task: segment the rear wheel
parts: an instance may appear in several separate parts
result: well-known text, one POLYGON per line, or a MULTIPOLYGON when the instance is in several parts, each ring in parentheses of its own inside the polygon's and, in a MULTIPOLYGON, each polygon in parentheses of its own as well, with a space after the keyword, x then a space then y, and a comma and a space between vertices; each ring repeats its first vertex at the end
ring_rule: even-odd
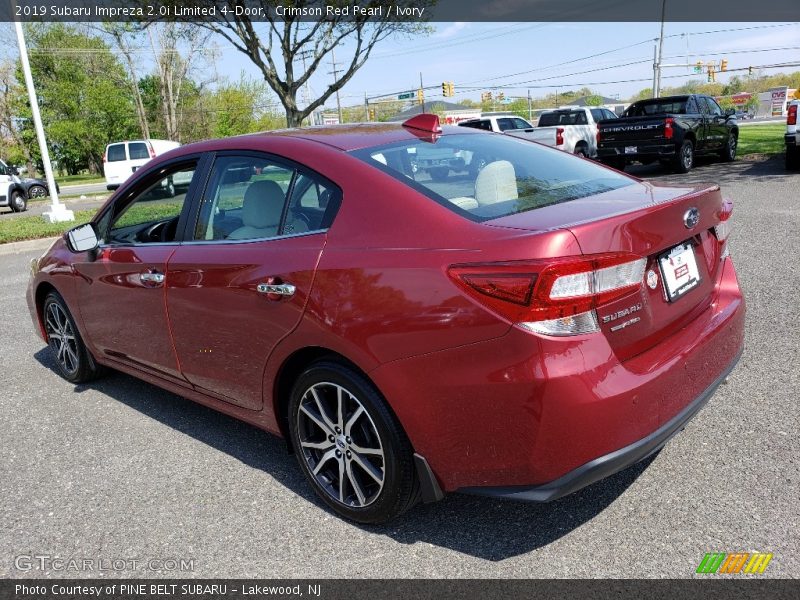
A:
POLYGON ((691 170, 694 164, 694 148, 693 143, 689 140, 684 140, 674 160, 673 165, 674 170, 678 173, 686 173, 691 170))
POLYGON ((349 368, 334 362, 325 361, 314 364, 301 374, 294 386, 290 400, 289 415, 291 441, 302 470, 316 493, 326 504, 343 517, 362 523, 380 523, 390 520, 413 506, 419 495, 413 460, 413 450, 403 430, 377 390, 367 379, 349 368))
POLYGON ((27 200, 23 194, 19 191, 13 191, 10 200, 10 206, 13 212, 24 212, 27 208, 27 200))
POLYGON ((28 193, 29 198, 43 198, 47 196, 47 191, 45 187, 40 185, 34 185, 29 188, 28 193))
POLYGON ((581 156, 585 158, 588 156, 588 152, 587 147, 583 144, 579 144, 575 147, 574 154, 580 156, 581 156))
POLYGON ((737 134, 731 133, 724 147, 720 152, 720 156, 723 162, 731 162, 735 160, 736 156, 737 149, 738 143, 738 139, 737 134))
POLYGON ((43 306, 42 315, 48 342, 52 355, 60 372, 64 378, 73 383, 82 383, 97 378, 102 372, 102 368, 97 365, 82 340, 72 317, 62 297, 57 292, 51 292, 46 298, 43 306))
POLYGON ((796 170, 800 169, 800 149, 796 147, 792 148, 788 147, 787 146, 785 156, 785 165, 787 170, 796 170))

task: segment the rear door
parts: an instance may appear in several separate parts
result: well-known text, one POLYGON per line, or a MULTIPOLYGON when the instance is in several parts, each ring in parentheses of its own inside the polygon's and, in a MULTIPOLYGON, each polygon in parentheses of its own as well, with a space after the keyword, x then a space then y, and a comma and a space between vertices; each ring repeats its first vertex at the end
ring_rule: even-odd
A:
POLYGON ((199 201, 190 240, 176 249, 169 262, 167 282, 167 305, 177 353, 184 376, 196 387, 221 399, 249 409, 260 409, 263 403, 263 379, 267 358, 274 347, 297 326, 302 316, 325 240, 328 225, 338 203, 339 191, 331 182, 295 164, 267 155, 235 152, 220 154, 216 157, 207 186, 199 201))
POLYGON ((119 186, 129 177, 130 173, 128 162, 127 144, 123 142, 108 145, 104 159, 104 173, 107 185, 112 186, 119 186))
POLYGON ((702 97, 707 108, 706 143, 707 149, 721 149, 727 140, 728 130, 725 116, 721 108, 713 98, 709 97, 702 97))

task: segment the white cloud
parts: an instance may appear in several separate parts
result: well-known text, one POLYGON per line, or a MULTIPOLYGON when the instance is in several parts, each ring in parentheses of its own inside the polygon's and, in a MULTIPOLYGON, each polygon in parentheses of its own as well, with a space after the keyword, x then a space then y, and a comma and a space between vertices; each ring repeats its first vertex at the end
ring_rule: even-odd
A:
POLYGON ((448 38, 452 37, 456 35, 461 31, 469 25, 465 22, 455 22, 441 30, 436 33, 434 37, 439 38, 448 38))

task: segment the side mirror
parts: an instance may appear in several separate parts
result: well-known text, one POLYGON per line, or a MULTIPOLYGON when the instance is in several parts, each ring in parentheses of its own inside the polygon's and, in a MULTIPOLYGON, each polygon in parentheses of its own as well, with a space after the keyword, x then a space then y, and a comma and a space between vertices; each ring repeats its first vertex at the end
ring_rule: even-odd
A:
POLYGON ((95 228, 92 223, 81 225, 72 229, 67 232, 67 243, 69 250, 75 253, 93 250, 97 248, 99 242, 95 228))
POLYGON ((726 117, 730 117, 734 116, 736 112, 735 109, 731 108, 729 108, 725 110, 724 114, 726 117))
POLYGON ((20 175, 19 174, 19 172, 17 168, 12 166, 13 167, 9 167, 10 174, 16 176, 20 175))

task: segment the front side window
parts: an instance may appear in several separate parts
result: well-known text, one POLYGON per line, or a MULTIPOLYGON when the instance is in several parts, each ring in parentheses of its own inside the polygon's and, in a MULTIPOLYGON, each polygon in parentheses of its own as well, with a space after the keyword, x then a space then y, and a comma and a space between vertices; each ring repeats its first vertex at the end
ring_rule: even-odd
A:
POLYGON ((633 180, 587 161, 579 160, 569 154, 510 136, 494 136, 455 134, 440 137, 434 142, 418 140, 354 151, 354 155, 382 170, 457 213, 476 221, 483 221, 606 192, 634 184, 633 180))
POLYGON ((513 118, 512 120, 516 129, 527 129, 531 128, 531 125, 526 121, 520 118, 513 118))
POLYGON ((714 99, 706 96, 705 100, 707 104, 709 111, 710 116, 720 116, 724 113, 720 107, 714 99))
POLYGON ((140 192, 136 193, 133 200, 113 212, 110 225, 104 237, 105 242, 111 244, 123 244, 164 243, 173 242, 177 239, 179 219, 184 208, 188 188, 194 175, 196 164, 192 164, 172 169, 158 177, 155 181, 150 180, 140 192))

